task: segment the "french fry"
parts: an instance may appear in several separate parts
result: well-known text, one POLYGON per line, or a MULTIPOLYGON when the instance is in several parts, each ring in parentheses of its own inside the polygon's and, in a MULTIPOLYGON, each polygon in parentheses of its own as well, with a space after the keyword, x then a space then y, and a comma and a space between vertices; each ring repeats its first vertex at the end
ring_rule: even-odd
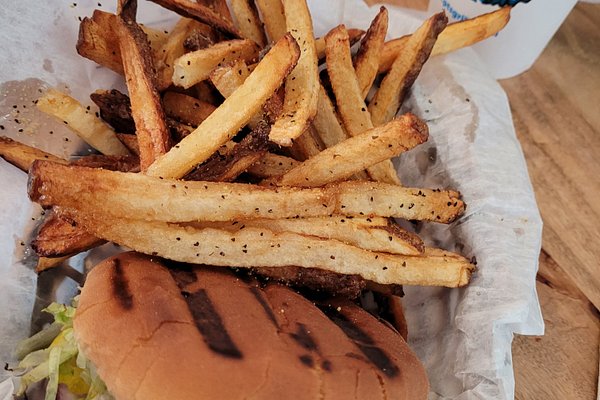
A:
POLYGON ((263 48, 266 44, 266 40, 261 21, 260 20, 256 9, 253 3, 249 0, 231 0, 231 10, 234 21, 244 37, 252 40, 263 48))
POLYGON ((409 90, 418 76, 424 64, 427 60, 440 32, 447 26, 447 16, 442 12, 431 17, 412 35, 404 48, 403 53, 398 56, 388 73, 384 78, 374 97, 369 104, 369 110, 373 124, 378 126, 387 122, 394 118, 409 90))
POLYGON ((52 258, 44 257, 39 257, 36 266, 35 272, 39 274, 42 272, 59 266, 70 257, 68 255, 63 257, 52 258))
POLYGON ((226 21, 233 21, 230 10, 227 4, 226 0, 196 0, 196 2, 205 6, 209 8, 219 15, 223 17, 226 21))
POLYGON ((386 7, 381 7, 379 12, 372 22, 366 34, 362 40, 354 61, 354 65, 358 82, 363 98, 366 98, 369 91, 375 79, 380 64, 379 60, 387 32, 388 20, 388 15, 386 7))
POLYGON ((224 98, 231 96, 235 90, 241 86, 250 74, 250 70, 244 60, 234 60, 232 63, 215 68, 210 74, 210 80, 224 98))
POLYGON ((40 226, 36 235, 31 243, 33 249, 40 257, 61 257, 68 256, 82 252, 98 246, 104 243, 105 241, 94 236, 81 227, 74 223, 70 222, 51 211, 46 217, 40 226))
POLYGON ((211 104, 180 93, 172 92, 166 92, 163 97, 163 106, 167 115, 170 117, 175 118, 190 126, 197 127, 217 108, 211 104))
POLYGON ((66 164, 67 161, 51 154, 30 146, 24 144, 4 136, 0 136, 0 156, 13 165, 25 172, 27 172, 35 160, 44 160, 66 164))
POLYGON ((236 179, 240 174, 244 172, 252 165, 261 159, 264 154, 268 151, 268 135, 270 126, 263 121, 257 125, 255 129, 240 142, 235 144, 227 153, 223 155, 217 152, 208 160, 185 177, 186 180, 195 180, 219 182, 230 182, 236 179))
MULTIPOLYGON (((326 56, 326 45, 324 37, 320 37, 315 39, 315 45, 319 61, 323 61, 326 56)), ((364 30, 352 28, 348 28, 347 30, 349 38, 350 46, 351 46, 358 42, 365 34, 364 30)))
POLYGON ((184 88, 188 88, 208 78, 211 72, 217 67, 225 63, 239 59, 247 61, 255 60, 258 56, 258 48, 252 40, 246 39, 233 40, 217 43, 210 47, 185 54, 178 58, 174 63, 174 69, 172 79, 173 83, 184 88))
POLYGON ((363 170, 382 161, 398 155, 426 141, 428 137, 427 125, 412 114, 407 114, 380 127, 373 128, 337 144, 325 150, 309 159, 280 177, 268 182, 280 186, 315 187, 346 179, 363 170))
POLYGON ((201 4, 199 4, 190 0, 150 0, 163 7, 175 12, 184 17, 191 18, 208 25, 218 30, 235 38, 241 38, 242 36, 240 32, 236 29, 231 20, 227 18, 210 8, 201 4))
POLYGON ((276 42, 284 36, 288 30, 286 24, 285 13, 281 0, 255 0, 255 3, 262 17, 264 23, 264 27, 270 42, 276 42))
POLYGON ((359 275, 365 279, 384 284, 396 284, 457 287, 467 285, 474 267, 467 259, 459 260, 455 258, 395 255, 368 251, 334 240, 329 240, 286 232, 275 233, 263 228, 246 228, 233 233, 216 229, 197 229, 159 222, 151 222, 129 219, 113 219, 106 215, 93 216, 68 210, 61 210, 66 215, 98 236, 143 253, 155 255, 182 262, 220 266, 243 267, 283 267, 291 265, 308 268, 318 268, 337 273, 359 275))
POLYGON ((261 159, 248 168, 247 172, 259 178, 269 178, 281 176, 296 166, 300 165, 300 162, 295 160, 292 158, 271 153, 266 153, 261 159))
POLYGON ((316 53, 311 16, 305 0, 283 0, 287 28, 300 46, 301 54, 298 63, 286 80, 283 110, 281 115, 271 128, 270 140, 282 146, 291 146, 293 141, 305 132, 317 111, 319 81, 318 77, 316 53))
POLYGON ((201 25, 197 21, 187 18, 181 18, 176 24, 170 33, 167 39, 159 51, 156 64, 157 72, 157 88, 160 92, 166 89, 173 83, 172 80, 175 60, 185 54, 184 42, 189 37, 196 26, 201 25))
MULTIPOLYGON (((332 30, 326 35, 328 72, 332 85, 341 118, 348 134, 355 136, 368 129, 373 128, 373 124, 359 86, 351 58, 348 36, 344 26, 340 25, 332 30)), ((366 169, 369 175, 373 180, 392 184, 400 184, 397 174, 390 160, 387 160, 366 169)))
POLYGON ((112 129, 73 98, 65 94, 53 89, 49 89, 37 102, 38 109, 62 121, 80 137, 91 146, 106 155, 126 155, 130 153, 127 149, 119 140, 112 129))
POLYGON ((180 181, 132 173, 126 173, 58 164, 44 161, 35 161, 30 170, 29 181, 29 198, 43 206, 59 206, 73 208, 88 213, 104 212, 118 218, 125 217, 173 222, 201 221, 224 221, 238 219, 312 217, 334 215, 399 217, 410 220, 436 221, 442 223, 452 222, 464 212, 464 205, 458 192, 427 189, 407 188, 382 183, 355 181, 338 183, 318 188, 297 188, 285 187, 269 188, 246 184, 180 181))
POLYGON ((229 140, 259 111, 262 106, 281 84, 298 60, 299 50, 297 43, 290 35, 286 35, 271 49, 241 86, 229 97, 193 132, 167 153, 156 161, 148 170, 148 174, 167 178, 180 178, 190 171, 194 166, 206 160, 223 144, 229 140))
POLYGON ((139 146, 138 141, 136 136, 132 134, 124 134, 118 133, 116 134, 118 138, 131 153, 131 154, 135 155, 139 157, 139 146))
MULTIPOLYGON (((92 17, 85 17, 80 24, 78 40, 76 47, 78 54, 114 71, 122 75, 123 71, 119 45, 115 36, 114 27, 116 23, 116 15, 99 10, 94 10, 92 17)), ((160 54, 160 48, 166 40, 166 33, 144 26, 141 27, 148 36, 152 48, 155 55, 160 54)))
POLYGON ((335 112, 335 108, 322 85, 319 85, 318 104, 317 112, 313 121, 313 125, 317 134, 327 149, 349 138, 350 137, 342 127, 335 112))
POLYGON ((124 156, 112 156, 91 154, 71 161, 68 164, 91 168, 101 168, 113 171, 130 172, 140 172, 139 157, 130 155, 124 156))
POLYGON ((137 4, 136 0, 123 0, 121 4, 116 26, 116 31, 121 53, 125 78, 130 97, 132 116, 135 122, 136 132, 139 144, 141 170, 145 171, 158 157, 166 153, 170 147, 170 138, 159 94, 156 88, 156 80, 154 64, 147 38, 135 20, 136 16, 137 4))
POLYGON ((119 133, 128 134, 135 134, 136 130, 135 123, 132 117, 130 100, 128 96, 114 89, 109 91, 105 90, 98 90, 90 95, 91 100, 98 106, 101 118, 110 125, 113 129, 119 133))
MULTIPOLYGON (((202 222, 189 224, 196 228, 213 228, 236 232, 247 227, 268 229, 276 233, 289 232, 305 235, 314 236, 326 239, 334 239, 367 250, 395 254, 418 255, 424 252, 424 246, 422 240, 415 234, 409 232, 392 223, 388 219, 379 217, 367 218, 349 218, 345 216, 335 216, 331 217, 280 219, 274 220, 260 219, 239 221, 217 222, 202 222)), ((434 254, 438 256, 447 256, 444 254, 434 254)))
POLYGON ((294 140, 292 146, 288 148, 288 153, 294 158, 301 161, 304 161, 308 159, 317 155, 325 148, 323 144, 318 140, 317 135, 313 127, 309 125, 309 128, 299 137, 294 140))
MULTIPOLYGON (((503 29, 509 21, 510 17, 511 7, 505 7, 498 10, 470 19, 450 24, 441 32, 431 52, 431 56, 442 55, 474 44, 494 35, 503 29)), ((385 43, 381 56, 379 69, 379 73, 383 73, 389 70, 397 56, 402 53, 405 46, 411 35, 407 35, 400 38, 389 41, 385 43)))

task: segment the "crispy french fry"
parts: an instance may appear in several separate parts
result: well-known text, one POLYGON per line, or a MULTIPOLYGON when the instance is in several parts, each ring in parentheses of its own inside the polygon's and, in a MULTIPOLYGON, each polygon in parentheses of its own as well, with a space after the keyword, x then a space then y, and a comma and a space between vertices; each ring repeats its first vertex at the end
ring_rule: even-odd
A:
MULTIPOLYGON (((332 217, 280 219, 274 220, 261 219, 240 221, 216 222, 202 222, 190 224, 196 228, 213 228, 236 232, 247 227, 268 229, 276 233, 289 232, 329 239, 334 239, 363 249, 394 254, 417 255, 423 253, 424 247, 422 240, 415 234, 409 232, 392 223, 388 219, 379 217, 369 218, 349 218, 345 216, 334 216, 332 217)), ((446 256, 441 253, 436 256, 446 256)))
POLYGON ((263 228, 246 228, 234 233, 216 229, 197 229, 159 222, 150 222, 128 219, 113 219, 106 215, 92 215, 62 210, 71 218, 98 236, 143 253, 155 255, 182 262, 220 266, 253 267, 257 265, 268 267, 283 267, 291 265, 310 268, 318 268, 338 273, 359 275, 368 280, 383 284, 396 284, 456 287, 466 285, 474 268, 466 259, 459 260, 454 258, 396 255, 368 251, 334 240, 329 240, 286 232, 275 233, 263 228))
POLYGON ((239 59, 247 61, 255 60, 258 56, 258 48, 252 40, 246 39, 240 39, 223 42, 219 42, 208 48, 185 54, 177 59, 174 64, 173 83, 184 88, 188 88, 208 78, 211 72, 217 67, 225 63, 239 59))
POLYGON ((117 133, 118 138, 131 153, 139 157, 139 146, 138 141, 136 136, 132 134, 125 134, 117 133))
POLYGON ((206 160, 223 144, 229 140, 259 111, 262 106, 281 84, 298 59, 299 55, 298 45, 290 35, 286 35, 271 49, 241 86, 229 97, 194 131, 169 152, 155 162, 148 170, 148 175, 165 177, 182 177, 196 165, 206 160))
POLYGON ((130 153, 127 149, 119 140, 112 129, 73 98, 65 94, 53 89, 49 89, 37 102, 38 109, 62 121, 80 137, 90 145, 102 153, 108 155, 126 155, 130 153))
POLYGON ((255 0, 255 3, 262 17, 264 23, 264 27, 270 42, 276 42, 286 34, 287 30, 285 15, 283 5, 281 0, 255 0))
POLYGON ((69 162, 69 164, 74 165, 92 168, 101 168, 114 171, 129 172, 140 172, 139 157, 130 155, 124 156, 112 156, 92 154, 78 158, 69 162))
POLYGON ((410 220, 420 220, 450 223, 463 213, 464 205, 458 192, 427 189, 406 188, 382 183, 356 181, 334 184, 319 188, 263 187, 245 184, 180 181, 132 173, 126 173, 58 164, 44 161, 35 161, 30 170, 29 181, 29 197, 43 206, 59 206, 77 209, 88 213, 105 212, 114 216, 177 222, 206 220, 221 221, 236 219, 311 217, 334 215, 399 217, 410 220))
POLYGON ((166 114, 170 117, 175 118, 190 126, 197 127, 217 108, 209 103, 199 100, 187 95, 174 92, 166 92, 163 97, 163 104, 166 114))
POLYGON ((304 161, 310 158, 319 154, 325 148, 323 144, 319 141, 316 133, 313 127, 309 125, 309 128, 299 137, 295 139, 291 147, 288 148, 289 154, 294 158, 301 161, 304 161))
MULTIPOLYGON (((350 46, 351 46, 358 42, 365 35, 365 31, 360 29, 348 28, 347 30, 349 38, 350 46)), ((315 39, 315 45, 319 61, 323 61, 326 56, 326 45, 324 37, 320 37, 315 39)))
POLYGON ((383 80, 374 97, 369 104, 369 110, 373 124, 378 126, 387 122, 394 118, 409 90, 418 76, 424 64, 427 60, 440 32, 444 29, 448 21, 446 15, 442 12, 431 17, 411 36, 403 51, 394 62, 390 70, 383 80))
POLYGON ((65 164, 68 162, 61 158, 33 147, 24 144, 4 136, 0 136, 0 156, 13 165, 25 172, 27 172, 35 160, 46 160, 65 164))
POLYGON ((216 13, 221 16, 228 21, 233 21, 230 10, 227 4, 226 0, 196 0, 196 2, 205 6, 211 9, 216 13))
POLYGON ((250 74, 250 70, 244 60, 236 60, 229 64, 218 67, 213 70, 210 75, 210 80, 224 98, 231 96, 235 90, 241 86, 250 74))
POLYGON ((280 177, 268 182, 280 186, 312 187, 321 186, 326 184, 343 180, 350 177, 366 168, 411 149, 427 140, 428 136, 427 125, 412 114, 407 114, 380 127, 370 129, 323 151, 309 159, 280 177))
POLYGON ((70 257, 68 256, 64 256, 62 257, 51 258, 47 257, 39 257, 36 266, 35 270, 38 274, 46 270, 54 268, 59 266, 70 257))
POLYGON ((125 78, 130 97, 132 116, 135 122, 136 132, 139 144, 141 170, 145 171, 158 157, 166 153, 170 147, 170 138, 165 116, 159 94, 156 88, 156 80, 154 64, 147 38, 135 20, 136 16, 137 2, 133 0, 126 0, 122 3, 116 26, 116 31, 122 57, 125 78))
POLYGON ((187 18, 181 18, 176 24, 170 33, 167 39, 161 48, 158 55, 156 64, 157 72, 157 87, 159 91, 165 90, 173 83, 172 80, 175 60, 185 54, 184 42, 190 35, 196 26, 201 25, 197 21, 187 18))
MULTIPOLYGON (((360 89, 351 58, 348 36, 344 26, 340 25, 332 30, 326 35, 328 72, 332 85, 341 118, 348 134, 355 136, 368 129, 374 128, 360 89)), ((369 176, 376 181, 394 184, 400 184, 397 174, 390 160, 386 160, 367 169, 369 176)))
POLYGON ((253 3, 249 0, 231 0, 231 10, 234 21, 244 37, 252 40, 263 48, 266 44, 266 40, 264 31, 256 9, 253 3))
POLYGON ((286 80, 283 112, 271 129, 270 140, 277 144, 284 146, 291 146, 293 141, 305 132, 317 111, 319 81, 318 77, 316 53, 311 16, 305 0, 283 0, 287 28, 300 46, 301 54, 297 65, 286 80))
POLYGON ((219 182, 229 182, 235 180, 239 175, 247 170, 252 165, 261 159, 264 154, 268 151, 268 135, 270 126, 263 121, 257 125, 257 127, 240 142, 234 144, 232 148, 225 154, 216 153, 208 160, 186 176, 186 180, 195 180, 219 182))
POLYGON ((313 125, 317 134, 324 145, 327 148, 331 147, 342 141, 347 139, 350 137, 342 127, 337 117, 334 106, 322 85, 319 85, 318 110, 313 121, 313 125))
POLYGON ((184 17, 191 18, 208 25, 224 33, 232 36, 236 38, 241 38, 242 36, 232 23, 230 18, 227 18, 209 7, 197 3, 190 0, 150 0, 163 7, 175 12, 184 17))
POLYGON ((387 9, 382 6, 379 12, 372 22, 366 34, 362 40, 354 61, 354 65, 358 82, 363 98, 366 98, 369 91, 376 77, 379 66, 379 60, 387 32, 388 20, 388 16, 387 9))
POLYGON ((135 123, 132 117, 130 100, 128 96, 114 89, 109 91, 105 90, 98 90, 90 95, 91 100, 98 106, 101 118, 111 126, 117 132, 125 134, 135 134, 136 130, 135 123))
MULTIPOLYGON (((431 56, 442 55, 474 44, 494 35, 503 29, 510 19, 510 15, 511 7, 505 7, 498 10, 470 19, 450 24, 440 34, 436 43, 431 52, 431 56)), ((407 35, 400 38, 389 41, 385 43, 381 56, 379 69, 379 73, 383 73, 390 69, 394 61, 403 50, 411 35, 407 35)))
MULTIPOLYGON (((80 24, 78 40, 76 47, 77 51, 80 55, 93 61, 118 73, 123 74, 122 64, 119 45, 115 35, 114 28, 116 21, 116 15, 99 10, 94 10, 92 17, 85 17, 80 24)), ((147 35, 151 43, 151 46, 155 55, 160 54, 160 48, 166 40, 166 33, 148 27, 142 26, 142 28, 147 35)))
POLYGON ((288 157, 270 153, 266 153, 261 159, 248 168, 247 172, 260 178, 269 178, 281 176, 296 166, 300 165, 300 162, 288 157))
POLYGON ((72 255, 98 246, 104 243, 105 241, 96 237, 80 227, 76 223, 72 223, 52 212, 46 216, 31 244, 32 248, 39 256, 46 257, 62 257, 72 255))

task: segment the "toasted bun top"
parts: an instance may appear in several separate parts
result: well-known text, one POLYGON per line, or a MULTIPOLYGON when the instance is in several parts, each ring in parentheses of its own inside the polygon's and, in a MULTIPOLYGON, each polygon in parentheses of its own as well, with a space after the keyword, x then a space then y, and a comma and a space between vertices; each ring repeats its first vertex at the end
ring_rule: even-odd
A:
POLYGON ((74 328, 82 351, 96 365, 98 373, 114 396, 119 400, 236 399, 427 399, 428 385, 424 369, 400 335, 351 302, 341 301, 318 307, 286 287, 274 284, 261 288, 254 283, 241 280, 225 268, 172 266, 168 269, 152 258, 134 253, 125 253, 104 261, 91 271, 83 288, 74 322, 74 328))

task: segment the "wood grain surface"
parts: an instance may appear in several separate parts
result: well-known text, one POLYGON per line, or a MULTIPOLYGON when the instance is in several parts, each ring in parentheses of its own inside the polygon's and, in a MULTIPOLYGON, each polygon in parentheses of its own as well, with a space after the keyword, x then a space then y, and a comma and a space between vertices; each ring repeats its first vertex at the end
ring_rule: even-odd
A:
POLYGON ((600 327, 598 309, 600 305, 600 5, 579 3, 531 70, 517 77, 501 82, 508 95, 518 136, 522 145, 544 223, 542 252, 537 287, 546 326, 545 336, 540 337, 516 337, 513 344, 513 359, 516 383, 516 399, 597 399, 600 327))

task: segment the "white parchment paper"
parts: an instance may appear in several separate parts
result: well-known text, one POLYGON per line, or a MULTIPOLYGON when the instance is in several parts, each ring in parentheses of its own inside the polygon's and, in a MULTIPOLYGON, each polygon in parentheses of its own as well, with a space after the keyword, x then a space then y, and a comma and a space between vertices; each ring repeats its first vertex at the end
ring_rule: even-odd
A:
MULTIPOLYGON (((464 49, 453 54, 433 58, 428 61, 403 109, 412 111, 427 121, 430 128, 430 141, 395 161, 404 183, 413 186, 459 189, 468 206, 465 216, 452 225, 418 224, 415 228, 428 243, 476 258, 479 267, 469 287, 461 289, 407 287, 404 301, 410 332, 410 345, 427 367, 431 385, 430 399, 510 399, 515 397, 511 358, 512 334, 543 334, 543 323, 535 290, 535 277, 541 241, 541 221, 519 143, 516 139, 507 98, 472 50, 464 49)), ((0 42, 4 44, 0 67, 0 133, 62 156, 84 154, 87 150, 77 138, 64 127, 38 113, 31 103, 46 86, 57 86, 68 91, 85 104, 90 104, 88 94, 99 88, 123 87, 118 76, 78 56, 75 50, 79 17, 90 16, 94 7, 114 12, 114 1, 42 2, 35 0, 6 3, 0 10, 0 42)), ((44 305, 48 293, 64 301, 76 291, 77 273, 68 274, 72 279, 49 272, 38 279, 33 271, 34 259, 26 244, 42 210, 28 201, 26 194, 26 175, 0 159, 0 330, 0 362, 13 362, 12 349, 41 321, 32 321, 32 311, 44 305)), ((309 1, 317 36, 338 24, 366 29, 379 7, 369 8, 360 1, 314 1, 309 1)), ((147 2, 140 2, 139 20, 151 26, 169 29, 178 17, 147 2)), ((419 26, 419 19, 390 7, 389 39, 408 33, 419 26)), ((0 384, 1 399, 10 384, 0 384)), ((82 257, 72 265, 81 271, 82 257)), ((1 371, 0 382, 10 375, 1 371)))

